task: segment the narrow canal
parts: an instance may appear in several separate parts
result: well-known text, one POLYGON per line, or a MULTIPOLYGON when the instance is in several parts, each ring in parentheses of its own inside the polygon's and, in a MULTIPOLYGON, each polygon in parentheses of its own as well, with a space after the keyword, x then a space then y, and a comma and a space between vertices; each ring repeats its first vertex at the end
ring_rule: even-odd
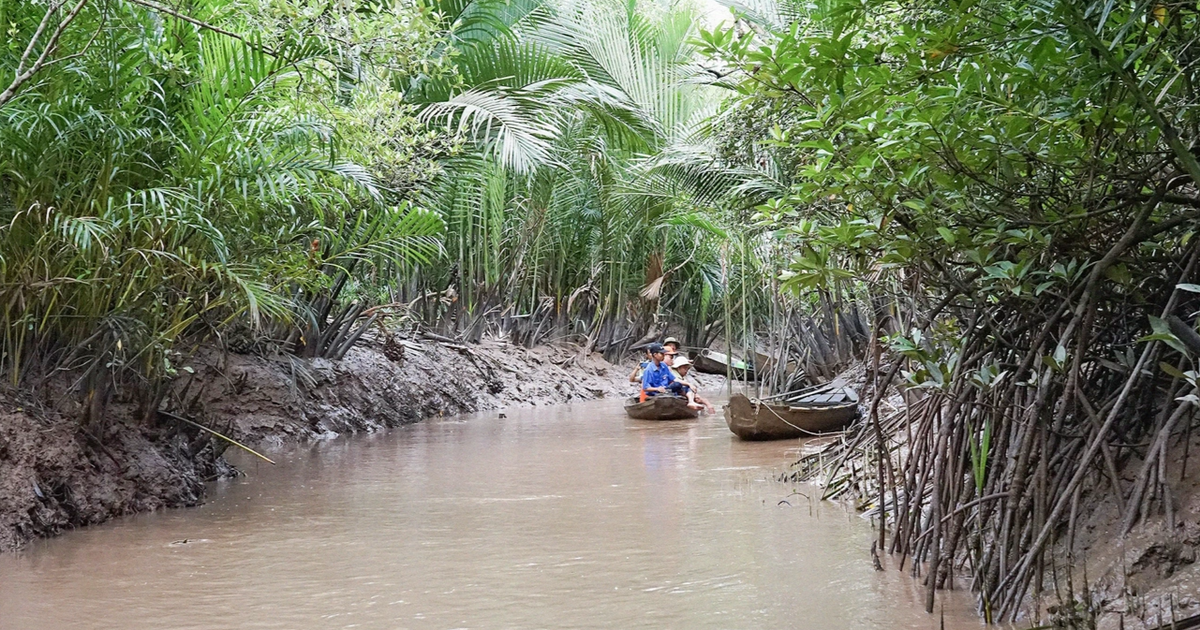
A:
MULTIPOLYGON (((616 400, 574 406, 490 413, 435 420, 379 435, 342 439, 283 455, 277 468, 240 459, 249 476, 217 484, 204 507, 139 516, 69 534, 0 558, 0 629, 239 629, 660 628, 937 629, 943 620, 922 610, 920 590, 904 572, 873 570, 868 553, 872 533, 869 524, 839 505, 808 501, 812 489, 773 480, 796 456, 798 442, 744 443, 731 436, 719 417, 659 423, 627 420, 616 400)), ((945 628, 979 628, 968 593, 945 597, 945 628)))

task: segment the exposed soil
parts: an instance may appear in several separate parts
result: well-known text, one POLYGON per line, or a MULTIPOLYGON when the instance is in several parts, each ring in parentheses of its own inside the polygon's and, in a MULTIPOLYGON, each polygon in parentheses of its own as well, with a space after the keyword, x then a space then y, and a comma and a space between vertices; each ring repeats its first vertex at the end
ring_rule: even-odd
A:
MULTIPOLYGON (((1170 451, 1165 469, 1172 490, 1171 513, 1167 513, 1160 498, 1152 505, 1153 515, 1123 538, 1119 536, 1120 508, 1110 495, 1096 502, 1083 522, 1077 554, 1078 565, 1085 561, 1091 587, 1092 604, 1099 614, 1097 628, 1136 630, 1171 626, 1172 621, 1200 615, 1200 515, 1200 435, 1193 435, 1185 470, 1184 446, 1182 438, 1170 451)), ((1132 484, 1142 462, 1135 458, 1124 466, 1121 482, 1127 490, 1132 484)), ((1076 566, 1076 574, 1082 572, 1085 567, 1076 566)))
POLYGON ((468 346, 424 339, 383 344, 368 338, 339 362, 201 352, 182 365, 163 402, 148 411, 145 403, 114 393, 100 420, 83 421, 85 405, 68 391, 68 378, 54 400, 38 400, 26 393, 0 391, 0 551, 13 550, 32 539, 135 512, 200 504, 205 481, 236 472, 220 457, 230 444, 172 416, 183 417, 268 453, 288 445, 409 424, 429 417, 516 406, 548 405, 629 393, 625 370, 607 363, 598 355, 581 355, 577 347, 541 347, 531 350, 491 340, 468 346), (162 408, 172 415, 154 413, 162 408))

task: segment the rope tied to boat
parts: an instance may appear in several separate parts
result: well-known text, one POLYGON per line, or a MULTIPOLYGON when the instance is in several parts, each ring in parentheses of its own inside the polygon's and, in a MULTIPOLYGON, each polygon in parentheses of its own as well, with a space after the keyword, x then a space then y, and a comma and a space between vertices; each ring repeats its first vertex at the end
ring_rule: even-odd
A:
POLYGON ((813 437, 819 437, 833 433, 834 432, 825 433, 809 431, 790 422, 769 406, 759 401, 754 401, 755 413, 760 413, 759 407, 764 407, 782 422, 806 435, 813 437))

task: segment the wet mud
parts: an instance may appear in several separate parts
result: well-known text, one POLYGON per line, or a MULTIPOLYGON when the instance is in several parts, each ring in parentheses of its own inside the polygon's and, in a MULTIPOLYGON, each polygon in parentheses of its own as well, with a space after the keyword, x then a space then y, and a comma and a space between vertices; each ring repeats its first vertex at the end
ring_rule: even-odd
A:
POLYGON ((28 392, 0 390, 0 551, 12 551, 28 541, 133 513, 202 503, 206 481, 238 473, 222 457, 230 445, 199 425, 266 453, 289 446, 412 423, 428 418, 482 410, 558 404, 625 394, 624 370, 571 346, 548 346, 530 349, 494 341, 468 345, 418 338, 385 344, 368 338, 340 361, 253 356, 202 350, 179 364, 179 375, 166 386, 165 396, 151 402, 115 387, 99 416, 87 412, 96 406, 73 392, 69 374, 35 396, 28 392))

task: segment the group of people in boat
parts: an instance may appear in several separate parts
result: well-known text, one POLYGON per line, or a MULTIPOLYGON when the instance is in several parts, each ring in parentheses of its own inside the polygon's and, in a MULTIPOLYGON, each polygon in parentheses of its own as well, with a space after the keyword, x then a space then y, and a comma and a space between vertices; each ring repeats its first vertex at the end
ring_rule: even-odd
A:
POLYGON ((688 402, 688 407, 697 410, 704 409, 711 413, 715 411, 713 405, 698 395, 695 381, 687 379, 692 365, 687 356, 679 353, 680 343, 673 337, 669 337, 661 343, 651 343, 646 348, 646 357, 630 375, 629 382, 641 384, 639 400, 644 402, 650 397, 660 395, 671 395, 685 397, 688 402))

